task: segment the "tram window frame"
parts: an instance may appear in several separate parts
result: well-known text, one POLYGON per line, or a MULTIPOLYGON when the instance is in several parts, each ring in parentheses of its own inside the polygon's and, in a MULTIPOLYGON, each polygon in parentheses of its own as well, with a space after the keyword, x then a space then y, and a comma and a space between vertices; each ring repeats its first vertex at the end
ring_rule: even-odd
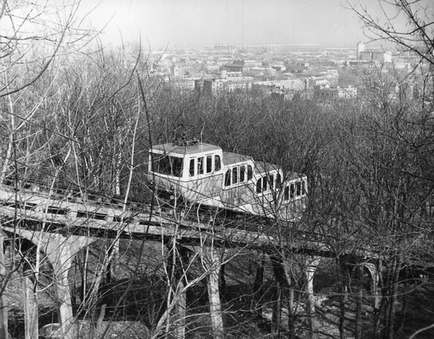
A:
POLYGON ((267 178, 268 176, 264 177, 262 177, 262 192, 264 192, 268 190, 268 178, 267 178))
POLYGON ((172 175, 178 177, 182 177, 183 173, 184 164, 183 163, 183 158, 170 156, 172 157, 170 157, 172 161, 171 163, 171 167, 172 175))
POLYGON ((198 157, 197 160, 197 175, 203 175, 204 173, 204 157, 198 157))
POLYGON ((214 158, 214 169, 216 172, 221 170, 221 159, 220 155, 215 155, 214 158))
POLYGON ((246 177, 246 167, 245 165, 241 165, 240 167, 239 176, 240 182, 244 182, 246 177))
POLYGON ((282 182, 282 177, 280 173, 277 173, 276 178, 276 188, 281 188, 282 182))
POLYGON ((256 192, 257 194, 266 193, 274 188, 274 175, 272 174, 268 174, 266 175, 261 177, 257 180, 256 185, 256 192))
POLYGON ((284 200, 288 201, 290 196, 289 195, 289 186, 285 186, 284 191, 284 200))
POLYGON ((251 165, 247 165, 247 181, 252 180, 253 178, 253 167, 251 165))
POLYGON ((183 173, 184 163, 183 158, 155 153, 151 153, 151 160, 152 162, 151 167, 151 171, 160 174, 170 176, 182 177, 183 173))
POLYGON ((238 166, 236 166, 231 169, 232 173, 232 180, 231 184, 234 185, 238 183, 238 166))
POLYGON ((207 155, 206 158, 206 171, 204 171, 208 174, 212 172, 213 156, 214 155, 207 155))
POLYGON ((256 183, 256 193, 259 194, 263 192, 262 187, 262 177, 258 179, 256 183))
POLYGON ((301 186, 302 186, 301 181, 298 181, 295 183, 296 187, 296 197, 302 196, 301 195, 302 191, 301 186))
POLYGON ((195 163, 195 159, 197 158, 191 158, 189 164, 189 175, 190 177, 194 177, 195 175, 195 167, 196 169, 195 163))
POLYGON ((267 180, 269 185, 269 189, 271 190, 275 188, 274 185, 274 174, 270 174, 268 175, 267 176, 267 180))
POLYGON ((233 170, 229 169, 225 172, 225 185, 226 187, 231 186, 231 175, 232 171, 233 170))

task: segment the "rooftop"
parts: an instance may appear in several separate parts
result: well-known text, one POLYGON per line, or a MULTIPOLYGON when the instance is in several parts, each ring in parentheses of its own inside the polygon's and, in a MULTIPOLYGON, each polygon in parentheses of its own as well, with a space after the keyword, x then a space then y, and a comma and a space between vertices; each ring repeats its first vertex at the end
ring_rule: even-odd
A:
POLYGON ((180 155, 191 154, 196 154, 212 152, 221 151, 221 147, 201 142, 194 143, 191 141, 186 141, 184 145, 173 143, 169 143, 157 145, 154 145, 152 148, 153 151, 159 151, 165 153, 176 153, 180 155))
POLYGON ((230 165, 240 163, 244 163, 248 161, 253 161, 253 158, 250 156, 240 154, 229 152, 224 152, 223 155, 223 161, 225 165, 230 165))

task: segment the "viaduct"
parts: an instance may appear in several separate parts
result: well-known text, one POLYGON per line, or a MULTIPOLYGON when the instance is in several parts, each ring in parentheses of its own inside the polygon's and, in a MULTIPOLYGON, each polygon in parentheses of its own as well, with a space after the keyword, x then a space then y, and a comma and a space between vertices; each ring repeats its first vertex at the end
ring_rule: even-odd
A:
MULTIPOLYGON (((169 240, 175 238, 179 244, 183 244, 194 251, 199 248, 206 249, 201 255, 205 255, 212 269, 207 283, 212 324, 217 334, 222 325, 219 290, 220 256, 215 252, 217 247, 243 247, 266 252, 271 248, 275 249, 277 240, 265 232, 244 230, 231 224, 219 226, 194 220, 189 220, 149 205, 142 205, 136 202, 107 199, 103 197, 64 189, 57 191, 34 184, 23 184, 21 188, 14 185, 2 184, 0 188, 0 208, 1 236, 11 239, 26 239, 47 257, 53 268, 54 274, 53 283, 56 289, 60 327, 63 337, 70 339, 75 338, 74 319, 68 275, 75 254, 104 235, 115 239, 128 238, 159 240, 169 240)), ((331 257, 335 255, 334 251, 320 241, 312 241, 307 239, 282 245, 285 251, 307 254, 311 261, 306 265, 305 276, 307 282, 306 292, 313 297, 313 276, 320 257, 331 257)), ((375 265, 366 260, 366 254, 360 253, 356 255, 371 274, 371 291, 375 306, 378 307, 378 275, 375 265)), ((33 328, 26 328, 26 334, 30 337, 38 331, 37 312, 29 308, 25 317, 36 318, 33 322, 33 328)), ((176 335, 180 338, 184 338, 185 334, 182 329, 176 335)))

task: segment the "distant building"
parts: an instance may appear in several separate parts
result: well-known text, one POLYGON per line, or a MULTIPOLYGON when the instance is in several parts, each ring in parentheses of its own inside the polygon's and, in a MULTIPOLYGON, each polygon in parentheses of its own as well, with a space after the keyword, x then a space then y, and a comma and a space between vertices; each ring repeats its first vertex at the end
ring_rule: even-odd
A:
POLYGON ((222 70, 226 70, 228 72, 243 72, 243 65, 239 64, 225 64, 222 66, 222 70))
POLYGON ((282 64, 273 64, 269 66, 274 69, 278 72, 282 72, 286 71, 286 66, 285 66, 282 64))
POLYGON ((284 98, 285 101, 293 97, 293 94, 299 92, 306 90, 306 79, 293 79, 291 80, 264 81, 259 81, 252 84, 252 90, 260 90, 265 93, 272 95, 273 97, 284 98))
POLYGON ((357 45, 357 60, 372 62, 385 63, 391 63, 392 61, 392 56, 391 52, 387 52, 383 50, 371 49, 366 49, 366 45, 361 42, 360 41, 357 45))
POLYGON ((361 55, 365 50, 366 48, 365 44, 360 41, 359 42, 357 45, 357 60, 362 60, 361 55))
POLYGON ((203 93, 209 95, 216 95, 220 94, 224 92, 233 92, 237 90, 245 91, 246 90, 250 90, 252 86, 250 81, 229 81, 225 79, 203 79, 203 93))
POLYGON ((225 70, 222 70, 221 73, 221 79, 229 81, 249 82, 250 82, 254 80, 254 78, 249 76, 243 76, 243 73, 241 72, 229 72, 225 70))
POLYGON ((420 60, 420 56, 415 53, 417 52, 413 52, 407 51, 409 52, 402 52, 397 54, 393 56, 393 62, 395 66, 395 68, 402 69, 406 69, 410 70, 419 65, 420 60))
POLYGON ((220 70, 220 66, 217 64, 208 64, 205 66, 205 70, 208 72, 218 72, 220 70))
POLYGON ((183 90, 189 90, 193 91, 195 88, 195 79, 191 78, 184 78, 182 79, 178 79, 173 82, 174 85, 179 88, 183 90))
POLYGON ((248 70, 249 71, 246 70, 244 74, 252 76, 260 76, 273 77, 277 75, 276 69, 269 67, 253 67, 248 70))
POLYGON ((314 98, 322 100, 345 99, 351 99, 357 97, 357 87, 352 86, 342 87, 339 86, 335 87, 325 87, 318 85, 314 87, 314 98))

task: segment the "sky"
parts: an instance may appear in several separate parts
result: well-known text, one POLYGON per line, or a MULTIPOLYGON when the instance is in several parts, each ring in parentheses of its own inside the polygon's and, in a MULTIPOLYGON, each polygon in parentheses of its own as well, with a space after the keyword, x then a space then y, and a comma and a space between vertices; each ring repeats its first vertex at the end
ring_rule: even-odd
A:
POLYGON ((81 11, 89 14, 89 19, 93 27, 100 29, 104 28, 101 38, 104 45, 116 46, 123 42, 135 43, 140 42, 153 48, 179 48, 221 45, 235 45, 239 46, 281 44, 312 44, 327 47, 355 47, 358 41, 366 41, 360 20, 356 16, 348 7, 348 1, 358 6, 361 4, 376 16, 379 8, 377 0, 82 0, 81 11))

